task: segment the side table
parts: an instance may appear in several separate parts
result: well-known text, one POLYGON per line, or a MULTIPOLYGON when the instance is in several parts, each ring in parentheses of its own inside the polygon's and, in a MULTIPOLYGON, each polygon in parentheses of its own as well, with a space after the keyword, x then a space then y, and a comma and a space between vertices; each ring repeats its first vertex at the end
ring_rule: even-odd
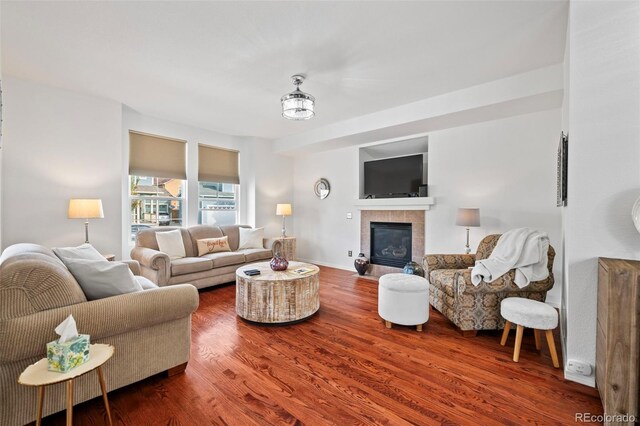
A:
POLYGON ((285 237, 277 237, 269 238, 268 240, 271 244, 275 244, 276 241, 282 241, 282 249, 284 257, 289 261, 296 261, 296 237, 290 236, 285 237))
POLYGON ((108 261, 115 261, 115 255, 113 254, 103 254, 103 257, 108 261))
POLYGON ((96 369, 110 426, 113 425, 110 412, 105 381, 101 367, 106 361, 110 359, 114 352, 113 346, 105 344, 92 344, 90 347, 90 357, 87 362, 65 373, 55 372, 47 370, 47 359, 45 358, 27 367, 19 377, 18 383, 28 386, 36 386, 38 391, 37 408, 37 416, 36 425, 41 426, 45 387, 46 386, 63 382, 66 382, 66 426, 72 426, 73 422, 73 389, 74 379, 96 369))

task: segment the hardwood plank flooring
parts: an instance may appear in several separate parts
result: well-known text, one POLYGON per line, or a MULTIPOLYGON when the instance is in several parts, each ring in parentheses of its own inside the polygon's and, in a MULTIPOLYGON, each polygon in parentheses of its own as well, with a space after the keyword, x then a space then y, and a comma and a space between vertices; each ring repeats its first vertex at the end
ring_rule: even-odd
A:
MULTIPOLYGON (((463 338, 446 318, 433 309, 423 332, 417 332, 414 327, 395 326, 388 330, 377 314, 377 282, 356 277, 351 272, 321 267, 321 306, 319 312, 307 320, 296 324, 276 326, 248 323, 235 315, 235 288, 233 284, 202 291, 200 307, 193 316, 191 360, 185 372, 172 377, 159 375, 109 393, 114 425, 299 425, 350 424, 430 425, 573 424, 576 412, 603 413, 597 390, 564 380, 562 370, 553 368, 546 343, 536 352, 533 331, 525 331, 519 363, 512 362, 514 337, 513 329, 505 347, 500 345, 501 332, 480 332, 477 337, 463 338)), ((106 414, 100 397, 74 407, 75 425, 106 425, 106 414)), ((64 412, 45 418, 44 424, 64 424, 64 412)))

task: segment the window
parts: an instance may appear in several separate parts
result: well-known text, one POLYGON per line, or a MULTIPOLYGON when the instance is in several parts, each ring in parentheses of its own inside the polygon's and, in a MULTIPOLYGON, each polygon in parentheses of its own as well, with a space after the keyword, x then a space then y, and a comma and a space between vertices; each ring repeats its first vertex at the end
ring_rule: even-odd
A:
POLYGON ((215 224, 220 225, 228 225, 237 223, 238 217, 238 185, 226 183, 212 182, 199 182, 199 207, 198 224, 204 224, 211 225, 215 224))
POLYGON ((186 177, 186 141, 129 131, 129 187, 130 209, 130 230, 131 240, 135 240, 135 236, 138 231, 153 226, 183 226, 185 217, 184 184, 186 177))
MULTIPOLYGON (((188 204, 195 207, 193 198, 197 194, 187 193, 187 176, 186 169, 187 141, 133 131, 129 131, 129 177, 130 231, 131 241, 135 241, 135 236, 140 230, 157 226, 172 226, 183 227, 189 225, 187 215, 188 204)), ((198 144, 198 167, 197 171, 198 187, 198 224, 221 225, 237 224, 239 214, 238 202, 239 196, 239 151, 198 144)))
POLYGON ((199 144, 198 149, 199 211, 198 224, 225 225, 238 223, 238 207, 239 161, 238 152, 236 151, 199 144))
POLYGON ((135 240, 135 236, 138 231, 155 226, 182 226, 184 222, 184 202, 183 197, 184 181, 180 179, 149 177, 130 175, 130 179, 131 229, 131 241, 135 240))

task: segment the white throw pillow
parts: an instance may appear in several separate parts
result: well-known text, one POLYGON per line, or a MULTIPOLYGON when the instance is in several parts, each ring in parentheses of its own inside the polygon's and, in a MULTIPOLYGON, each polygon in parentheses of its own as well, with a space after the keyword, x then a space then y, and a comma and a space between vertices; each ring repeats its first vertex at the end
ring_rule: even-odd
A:
POLYGON ((136 280, 129 268, 127 264, 123 263, 106 261, 65 258, 63 261, 80 286, 88 300, 93 300, 135 292, 143 290, 142 286, 136 280))
POLYGON ((137 282, 142 288, 144 290, 148 290, 158 288, 158 285, 157 285, 150 280, 145 277, 139 276, 134 276, 134 278, 137 282))
POLYGON ((264 228, 259 228, 253 229, 249 228, 245 228, 239 227, 239 245, 238 250, 256 248, 264 248, 263 242, 264 234, 264 228))
POLYGON ((171 260, 186 257, 186 254, 180 229, 169 231, 156 233, 156 238, 160 251, 168 255, 171 260))
POLYGON ((64 262, 65 259, 81 259, 88 260, 103 261, 107 262, 106 258, 95 249, 91 244, 86 243, 76 247, 66 247, 54 248, 52 249, 55 254, 59 258, 64 262))

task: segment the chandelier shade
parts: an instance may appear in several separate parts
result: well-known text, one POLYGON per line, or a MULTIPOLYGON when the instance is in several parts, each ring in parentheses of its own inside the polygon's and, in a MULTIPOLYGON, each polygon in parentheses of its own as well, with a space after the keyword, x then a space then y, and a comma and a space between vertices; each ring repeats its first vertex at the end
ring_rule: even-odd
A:
POLYGON ((315 104, 315 98, 311 95, 300 90, 299 87, 304 80, 304 76, 300 75, 292 75, 293 84, 296 85, 296 89, 292 92, 288 93, 281 97, 282 111, 282 116, 287 119, 294 120, 306 120, 312 118, 315 114, 314 110, 315 104))

